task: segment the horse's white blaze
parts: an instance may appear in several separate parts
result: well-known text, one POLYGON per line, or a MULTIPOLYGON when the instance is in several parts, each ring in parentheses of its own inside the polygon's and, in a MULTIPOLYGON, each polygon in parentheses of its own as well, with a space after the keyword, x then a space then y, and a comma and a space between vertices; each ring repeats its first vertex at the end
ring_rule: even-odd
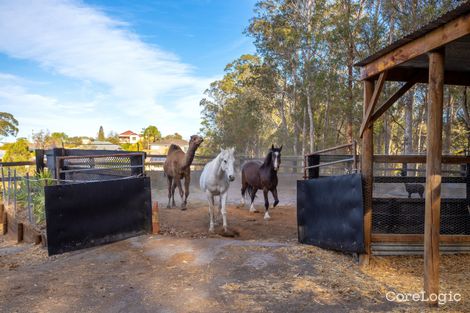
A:
POLYGON ((205 165, 200 178, 200 187, 202 191, 206 192, 209 204, 209 231, 214 232, 214 214, 213 210, 214 206, 214 196, 220 196, 219 207, 223 221, 224 230, 227 231, 227 213, 226 206, 227 194, 230 183, 234 177, 234 147, 226 150, 221 149, 220 154, 214 159, 205 165))
POLYGON ((275 170, 277 170, 279 166, 278 162, 279 154, 278 152, 274 152, 274 157, 275 155, 274 162, 274 166, 275 170))

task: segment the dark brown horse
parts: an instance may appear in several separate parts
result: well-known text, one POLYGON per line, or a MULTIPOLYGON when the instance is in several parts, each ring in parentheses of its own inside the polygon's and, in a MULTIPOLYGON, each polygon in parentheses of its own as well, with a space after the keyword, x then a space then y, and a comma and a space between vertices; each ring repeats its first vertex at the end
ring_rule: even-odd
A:
POLYGON ((241 190, 242 198, 242 204, 245 205, 245 193, 248 189, 251 201, 250 212, 257 212, 253 205, 257 190, 262 188, 265 202, 265 212, 264 219, 269 219, 270 217, 268 212, 269 206, 268 193, 270 190, 274 198, 273 208, 279 203, 277 191, 278 179, 277 174, 281 161, 281 156, 282 146, 276 149, 273 144, 263 162, 259 161, 249 161, 244 163, 242 167, 242 186, 241 190))

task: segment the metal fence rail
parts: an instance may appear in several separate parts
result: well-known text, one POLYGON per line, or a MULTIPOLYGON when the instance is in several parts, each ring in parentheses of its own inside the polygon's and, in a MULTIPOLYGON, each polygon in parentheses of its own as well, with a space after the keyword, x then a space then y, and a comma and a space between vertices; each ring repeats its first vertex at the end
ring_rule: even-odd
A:
MULTIPOLYGON (((357 173, 358 167, 357 142, 353 140, 353 142, 346 144, 341 145, 326 149, 316 151, 312 153, 305 155, 303 161, 304 179, 315 178, 320 176, 320 168, 330 167, 334 165, 341 164, 345 163, 351 166, 350 172, 357 173), (334 156, 326 154, 327 153, 338 152, 338 150, 348 149, 351 154, 347 155, 343 154, 339 156, 337 154, 335 159, 330 160, 326 157, 334 156)), ((333 174, 334 170, 329 174, 333 174)))

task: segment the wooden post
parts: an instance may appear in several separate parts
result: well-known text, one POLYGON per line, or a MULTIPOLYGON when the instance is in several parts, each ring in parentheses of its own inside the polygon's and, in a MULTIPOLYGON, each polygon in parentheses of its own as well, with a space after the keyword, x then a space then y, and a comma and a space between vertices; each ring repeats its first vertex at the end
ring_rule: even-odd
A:
POLYGON ((16 221, 17 223, 17 243, 19 243, 23 241, 24 233, 24 227, 23 223, 20 223, 16 221))
POLYGON ((6 212, 4 211, 3 210, 2 217, 2 235, 5 235, 7 233, 8 229, 8 216, 6 212))
POLYGON ((153 206, 152 207, 152 233, 154 234, 158 234, 160 230, 159 217, 159 213, 158 202, 154 202, 153 206))
POLYGON ((42 149, 36 149, 35 152, 36 168, 36 172, 38 172, 38 173, 43 171, 45 167, 44 159, 45 151, 42 149))
MULTIPOLYGON (((366 127, 363 132, 362 143, 361 169, 364 185, 364 238, 365 254, 360 255, 360 265, 368 265, 370 260, 371 252, 371 241, 372 219, 372 195, 373 173, 373 125, 370 127, 366 127)), ((371 103, 370 98, 371 100, 374 89, 374 82, 365 80, 364 83, 364 118, 366 118, 368 107, 371 103)))
MULTIPOLYGON (((424 290, 429 298, 433 293, 437 296, 439 292, 439 247, 440 225, 441 185, 442 134, 443 100, 444 64, 444 50, 440 49, 429 53, 429 80, 428 89, 427 146, 426 171, 425 204, 424 257, 424 290)), ((430 301, 430 305, 438 305, 437 298, 436 301, 430 301)))

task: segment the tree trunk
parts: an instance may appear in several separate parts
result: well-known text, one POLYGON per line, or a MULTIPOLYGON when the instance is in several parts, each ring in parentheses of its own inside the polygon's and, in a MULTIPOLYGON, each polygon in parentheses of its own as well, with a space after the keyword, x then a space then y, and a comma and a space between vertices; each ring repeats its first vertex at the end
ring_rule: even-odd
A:
POLYGON ((390 133, 389 126, 390 128, 390 123, 389 121, 390 117, 388 112, 387 111, 384 115, 383 130, 383 136, 384 154, 386 155, 390 154, 390 137, 391 139, 390 133))
POLYGON ((404 147, 404 154, 412 154, 413 149, 412 145, 413 129, 413 120, 412 116, 413 112, 414 94, 413 88, 409 91, 409 95, 405 98, 405 114, 404 147))
POLYGON ((313 113, 311 103, 311 99, 310 92, 309 83, 307 83, 307 106, 309 121, 309 147, 310 153, 314 151, 314 126, 313 113))
POLYGON ((353 79, 354 79, 353 75, 354 53, 354 42, 352 31, 350 24, 351 10, 351 5, 350 1, 347 1, 347 8, 348 42, 347 41, 348 49, 347 61, 348 73, 348 93, 347 91, 348 96, 347 117, 347 141, 352 143, 353 139, 353 109, 354 105, 353 92, 353 79))
POLYGON ((306 153, 306 148, 305 150, 306 144, 306 109, 304 106, 303 111, 303 118, 302 135, 302 155, 303 157, 306 153))
POLYGON ((452 96, 450 92, 450 88, 447 87, 447 103, 445 104, 444 117, 444 128, 443 133, 444 131, 443 153, 445 154, 449 154, 450 150, 451 142, 450 143, 451 135, 451 125, 452 119, 451 114, 452 116, 451 108, 452 96))

